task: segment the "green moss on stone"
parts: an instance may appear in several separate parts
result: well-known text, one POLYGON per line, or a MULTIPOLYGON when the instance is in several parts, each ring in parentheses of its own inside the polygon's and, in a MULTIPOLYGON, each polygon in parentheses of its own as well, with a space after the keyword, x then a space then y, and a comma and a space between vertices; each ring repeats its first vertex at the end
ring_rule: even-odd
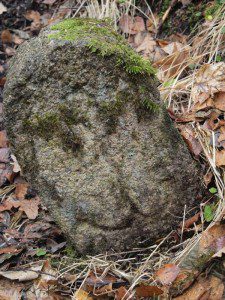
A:
POLYGON ((25 129, 30 131, 34 134, 38 134, 38 135, 48 139, 51 137, 52 133, 58 130, 60 126, 60 120, 57 114, 49 112, 50 113, 46 113, 43 115, 35 115, 32 119, 28 119, 23 122, 23 125, 25 129))
POLYGON ((117 66, 122 66, 128 73, 133 74, 155 74, 155 69, 151 66, 150 61, 144 59, 139 55, 131 48, 128 45, 125 39, 121 35, 117 34, 111 25, 105 20, 86 19, 80 18, 75 18, 71 19, 67 19, 59 23, 52 26, 51 29, 57 31, 48 35, 49 39, 56 39, 70 41, 75 41, 80 40, 85 41, 85 44, 90 51, 99 55, 103 57, 116 56, 117 66))
POLYGON ((80 112, 78 108, 70 108, 66 105, 62 104, 59 105, 59 110, 63 118, 63 119, 68 126, 75 125, 81 123, 86 123, 88 122, 88 118, 87 115, 81 112, 80 112))
POLYGON ((27 120, 23 123, 25 129, 31 131, 33 135, 37 135, 43 138, 49 142, 55 144, 54 137, 58 137, 61 141, 64 151, 69 151, 77 155, 78 153, 82 151, 83 146, 81 138, 73 133, 70 128, 70 125, 77 124, 82 120, 75 118, 76 114, 67 116, 67 120, 63 114, 60 115, 60 112, 56 113, 49 112, 42 115, 35 115, 32 120, 27 120), (67 126, 63 128, 62 124, 63 120, 67 126))
POLYGON ((160 110, 160 105, 154 102, 150 99, 148 98, 146 98, 141 101, 141 106, 149 111, 156 113, 157 112, 160 110))

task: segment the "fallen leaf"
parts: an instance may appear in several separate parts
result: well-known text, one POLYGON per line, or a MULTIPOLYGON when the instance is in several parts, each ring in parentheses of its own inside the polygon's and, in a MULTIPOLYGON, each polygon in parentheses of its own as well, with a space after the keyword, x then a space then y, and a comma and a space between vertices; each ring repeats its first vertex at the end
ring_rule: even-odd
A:
POLYGON ((179 296, 173 299, 176 300, 198 300, 202 299, 209 300, 219 300, 223 299, 224 284, 223 283, 220 279, 214 276, 208 277, 210 278, 201 277, 186 291, 180 296, 179 296), (207 292, 207 297, 206 295, 207 292))
POLYGON ((30 26, 31 31, 36 31, 34 30, 40 29, 41 25, 41 16, 39 12, 37 11, 31 10, 26 12, 25 17, 27 20, 34 21, 31 24, 31 28, 30 26))
POLYGON ((192 110, 196 112, 202 110, 207 110, 214 107, 214 102, 212 98, 208 98, 206 101, 202 102, 196 102, 192 108, 192 110))
POLYGON ((1 79, 0 77, 0 87, 4 87, 4 86, 6 82, 6 77, 2 77, 1 79))
POLYGON ((187 49, 185 49, 180 52, 178 51, 173 53, 173 54, 166 57, 160 60, 155 62, 153 66, 159 69, 158 70, 157 76, 160 81, 164 82, 175 77, 183 68, 183 67, 188 56, 190 56, 190 51, 188 47, 187 49))
POLYGON ((224 149, 220 151, 218 150, 216 150, 216 164, 218 167, 222 167, 225 166, 225 149, 224 149))
POLYGON ((148 18, 146 24, 147 29, 148 31, 153 33, 157 33, 157 30, 159 26, 160 21, 160 17, 156 14, 154 14, 154 21, 153 18, 148 18))
POLYGON ((3 44, 7 43, 11 43, 12 41, 12 35, 8 29, 6 29, 2 31, 1 34, 1 40, 3 44))
POLYGON ((24 211, 29 219, 36 219, 37 215, 38 215, 38 211, 40 202, 40 199, 37 197, 34 198, 30 200, 24 200, 20 201, 20 205, 19 209, 20 211, 24 211))
POLYGON ((195 136, 195 134, 193 128, 189 125, 182 125, 178 127, 182 136, 184 140, 187 144, 190 151, 192 153, 196 156, 199 156, 202 150, 202 147, 200 143, 195 136))
POLYGON ((132 17, 126 14, 125 14, 123 15, 122 15, 119 21, 119 26, 123 33, 131 34, 135 34, 135 31, 131 28, 133 28, 133 21, 132 17))
MULTIPOLYGON (((141 33, 143 36, 143 40, 141 44, 136 48, 136 50, 139 54, 139 52, 143 52, 143 56, 148 57, 150 53, 154 51, 154 47, 156 46, 156 42, 153 38, 150 33, 144 32, 146 33, 141 33)), ((136 39, 135 40, 136 42, 136 39)), ((137 42, 136 43, 137 45, 137 42)))
POLYGON ((1 148, 0 151, 0 162, 8 163, 10 160, 10 149, 8 148, 1 148))
POLYGON ((139 284, 139 286, 135 288, 136 294, 136 296, 141 298, 144 297, 152 297, 160 295, 161 295, 165 292, 163 290, 156 286, 149 286, 141 284, 140 286, 139 284))
POLYGON ((209 97, 213 97, 214 94, 220 92, 225 92, 225 63, 223 62, 218 62, 220 63, 210 64, 206 64, 204 65, 196 72, 195 77, 194 84, 192 90, 191 95, 195 102, 199 99, 198 98, 199 94, 204 93, 208 94, 209 97))
POLYGON ((182 44, 178 42, 172 42, 168 44, 162 47, 162 48, 167 54, 171 55, 176 52, 179 51, 177 52, 183 51, 184 47, 187 47, 182 44))
POLYGON ((27 192, 29 185, 28 183, 24 182, 20 183, 17 183, 16 186, 15 193, 15 197, 19 200, 24 200, 27 193, 27 192))
POLYGON ((216 108, 220 110, 225 111, 225 91, 220 92, 216 93, 214 95, 214 104, 216 108))
POLYGON ((8 139, 6 133, 6 132, 7 131, 3 130, 1 131, 0 132, 0 148, 7 148, 9 145, 8 139))
POLYGON ((25 15, 25 18, 31 21, 38 22, 40 21, 40 13, 38 11, 30 10, 31 11, 27 11, 25 15))
POLYGON ((3 300, 18 300, 22 299, 22 294, 21 292, 23 288, 24 290, 24 285, 20 283, 15 283, 15 281, 12 285, 12 282, 10 280, 4 279, 0 279, 0 299, 3 300))
POLYGON ((12 207, 19 208, 20 211, 24 211, 29 219, 34 219, 37 217, 38 213, 39 206, 40 202, 40 199, 36 196, 37 197, 28 200, 24 199, 25 200, 16 200, 11 197, 8 197, 0 206, 0 211, 11 210, 12 207))
POLYGON ((143 31, 145 31, 145 26, 144 19, 142 17, 138 16, 137 16, 135 17, 134 18, 133 29, 135 32, 136 33, 143 31))
POLYGON ((208 186, 210 182, 211 182, 213 177, 213 173, 210 171, 211 172, 207 172, 204 176, 203 178, 204 180, 205 185, 206 183, 206 186, 208 186))
POLYGON ((77 300, 93 300, 93 298, 89 296, 89 293, 81 289, 79 289, 79 290, 74 293, 76 294, 74 294, 72 299, 77 300))
POLYGON ((0 275, 11 280, 27 281, 32 280, 38 278, 40 272, 42 268, 42 265, 34 267, 28 270, 14 271, 0 271, 0 275))
POLYGON ((2 4, 2 2, 0 2, 0 15, 4 13, 5 12, 7 12, 7 7, 2 4))
POLYGON ((172 283, 176 278, 178 275, 180 271, 180 268, 174 264, 165 264, 161 269, 157 270, 155 274, 155 278, 159 281, 164 285, 168 285, 172 283))
POLYGON ((23 43, 24 41, 24 39, 22 39, 18 36, 14 34, 13 37, 13 42, 17 45, 19 45, 23 43))
POLYGON ((190 227, 199 220, 200 216, 200 212, 196 214, 190 218, 186 220, 185 219, 184 226, 183 226, 183 222, 181 225, 180 223, 180 227, 185 227, 183 228, 186 229, 190 227))
POLYGON ((10 254, 13 253, 17 253, 21 252, 21 249, 18 249, 12 246, 11 247, 1 248, 0 251, 0 256, 1 254, 10 253, 10 254))
POLYGON ((210 250, 209 248, 213 247, 215 252, 219 251, 223 246, 223 244, 220 245, 215 243, 219 240, 218 239, 225 237, 225 224, 217 224, 219 225, 215 225, 209 228, 202 233, 202 236, 199 243, 199 251, 202 252, 203 252, 208 249, 210 250))
POLYGON ((130 292, 128 292, 128 290, 123 286, 122 286, 118 288, 115 293, 115 300, 127 300, 132 298, 130 298, 131 296, 130 292))
POLYGON ((136 34, 136 30, 134 30, 134 24, 133 19, 130 15, 126 14, 123 14, 120 19, 119 22, 119 26, 123 33, 128 34, 136 34))

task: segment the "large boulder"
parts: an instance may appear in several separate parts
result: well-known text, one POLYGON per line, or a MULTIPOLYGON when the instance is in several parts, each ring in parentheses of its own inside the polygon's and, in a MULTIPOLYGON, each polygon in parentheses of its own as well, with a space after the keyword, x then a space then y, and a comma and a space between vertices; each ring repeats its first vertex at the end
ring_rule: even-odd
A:
POLYGON ((139 56, 128 46, 123 38, 115 33, 107 22, 82 19, 70 19, 57 24, 44 31, 36 38, 32 39, 21 46, 16 56, 12 59, 4 92, 5 124, 14 151, 26 177, 38 191, 53 217, 80 253, 98 253, 109 249, 122 250, 139 245, 140 241, 162 237, 180 221, 186 204, 186 211, 192 206, 200 185, 197 167, 160 101, 157 86, 150 63, 139 56))

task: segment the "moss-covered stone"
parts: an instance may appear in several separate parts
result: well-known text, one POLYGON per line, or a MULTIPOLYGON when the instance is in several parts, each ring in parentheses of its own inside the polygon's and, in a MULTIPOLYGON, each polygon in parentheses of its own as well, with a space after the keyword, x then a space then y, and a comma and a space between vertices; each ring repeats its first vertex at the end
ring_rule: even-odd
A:
POLYGON ((51 29, 57 32, 49 34, 49 39, 58 39, 70 41, 75 41, 79 39, 85 40, 87 47, 92 51, 90 52, 95 52, 103 57, 114 55, 117 59, 117 65, 123 67, 128 73, 135 74, 141 73, 144 74, 155 74, 155 69, 151 66, 150 61, 144 59, 130 48, 124 38, 116 33, 110 23, 105 20, 85 19, 76 18, 72 19, 67 19, 57 24, 52 26, 51 29))
POLYGON ((39 36, 22 45, 12 60, 8 75, 8 80, 4 90, 5 124, 9 131, 9 138, 13 141, 14 151, 26 177, 38 191, 49 211, 78 252, 82 254, 95 254, 111 249, 119 251, 138 246, 140 241, 164 236, 180 220, 173 215, 182 217, 184 205, 191 209, 194 198, 199 189, 198 170, 182 140, 167 115, 166 110, 161 104, 156 79, 149 70, 149 63, 144 61, 131 50, 120 37, 101 21, 89 21, 87 25, 84 20, 70 20, 43 30, 39 36), (90 48, 90 42, 96 41, 99 30, 98 50, 90 48), (128 74, 126 69, 131 66, 138 75, 128 74), (57 29, 63 24, 63 29, 57 29), (123 61, 118 66, 118 60, 123 61))

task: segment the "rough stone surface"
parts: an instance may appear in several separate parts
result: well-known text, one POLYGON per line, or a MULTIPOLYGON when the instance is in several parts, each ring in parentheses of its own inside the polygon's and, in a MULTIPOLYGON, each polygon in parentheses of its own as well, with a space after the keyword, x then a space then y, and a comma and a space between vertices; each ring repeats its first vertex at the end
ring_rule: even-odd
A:
POLYGON ((88 49, 85 39, 73 41, 60 40, 48 37, 50 31, 46 30, 38 37, 24 43, 11 63, 4 95, 5 115, 5 125, 14 151, 26 177, 38 191, 42 199, 57 222, 80 253, 98 253, 109 249, 122 250, 138 245, 139 241, 162 237, 177 223, 181 221, 185 204, 190 208, 199 189, 198 169, 177 131, 173 126, 164 108, 160 105, 159 96, 154 78, 145 74, 130 75, 120 66, 116 66, 116 54, 102 57, 88 49), (158 103, 161 107, 156 111, 151 111, 143 105, 146 98, 153 103, 158 103))

